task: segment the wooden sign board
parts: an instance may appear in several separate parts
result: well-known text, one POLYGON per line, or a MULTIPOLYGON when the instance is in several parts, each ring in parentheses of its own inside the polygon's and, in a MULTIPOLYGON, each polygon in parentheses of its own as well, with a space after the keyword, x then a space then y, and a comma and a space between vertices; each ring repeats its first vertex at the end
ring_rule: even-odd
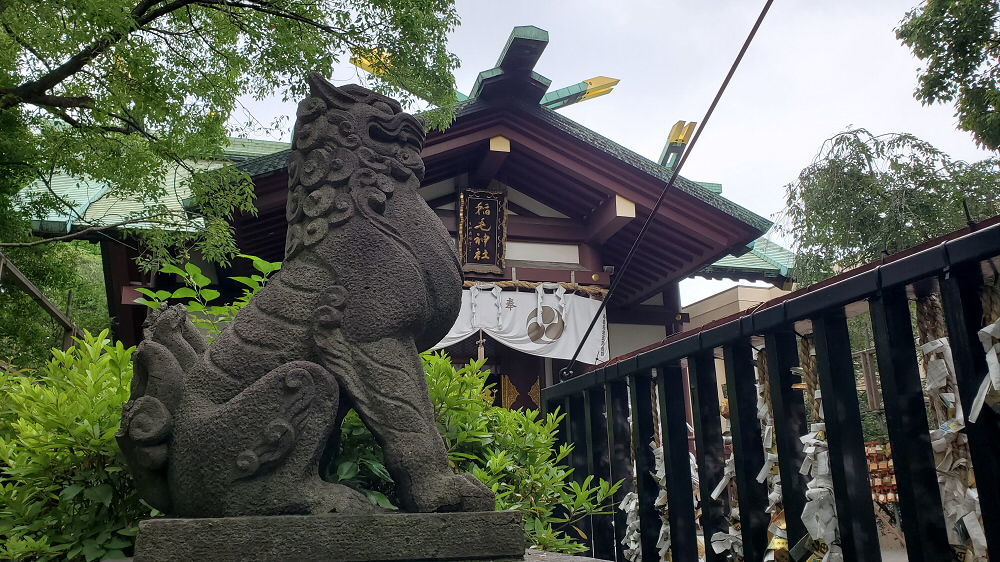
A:
POLYGON ((464 271, 470 272, 503 274, 504 270, 504 253, 507 233, 506 228, 507 207, 505 194, 496 192, 466 189, 460 194, 459 223, 460 229, 459 252, 464 271))

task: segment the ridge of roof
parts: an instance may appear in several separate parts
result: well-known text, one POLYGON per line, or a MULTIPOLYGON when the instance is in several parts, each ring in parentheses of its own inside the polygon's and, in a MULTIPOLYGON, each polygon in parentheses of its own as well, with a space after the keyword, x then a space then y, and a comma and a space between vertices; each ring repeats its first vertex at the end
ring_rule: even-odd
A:
MULTIPOLYGON (((672 171, 565 116, 553 110, 540 105, 528 106, 521 105, 521 109, 536 115, 546 122, 584 142, 601 150, 607 154, 647 174, 669 183, 672 171)), ((771 221, 751 211, 699 184, 682 176, 678 176, 673 186, 682 191, 751 226, 765 232, 773 225, 771 221)))
MULTIPOLYGON (((627 148, 567 117, 553 110, 537 104, 517 104, 511 107, 516 107, 532 115, 562 131, 628 165, 665 182, 669 181, 672 172, 655 162, 627 148)), ((739 205, 697 182, 678 176, 674 186, 684 192, 733 217, 763 232, 769 230, 773 223, 769 220, 739 205)), ((285 166, 291 149, 287 149, 250 159, 236 165, 238 168, 253 176, 271 173, 285 166)), ((487 104, 472 98, 456 105, 456 120, 487 108, 487 104)))
POLYGON ((229 145, 223 148, 223 155, 231 160, 248 159, 266 155, 289 148, 290 142, 234 137, 228 137, 229 145))
POLYGON ((269 154, 248 159, 242 162, 235 164, 237 168, 248 173, 251 176, 256 176, 268 174, 281 169, 286 166, 291 149, 289 144, 289 147, 269 154))

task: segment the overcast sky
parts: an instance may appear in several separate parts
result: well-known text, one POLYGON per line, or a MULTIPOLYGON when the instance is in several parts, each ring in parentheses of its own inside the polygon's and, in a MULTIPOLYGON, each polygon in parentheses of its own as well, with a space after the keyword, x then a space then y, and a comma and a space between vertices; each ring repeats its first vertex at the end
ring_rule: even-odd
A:
MULTIPOLYGON (((681 174, 691 179, 723 183, 726 197, 774 221, 784 206, 784 187, 813 159, 824 140, 850 126, 867 128, 875 133, 910 132, 959 159, 976 160, 990 156, 977 148, 968 134, 956 130, 953 106, 923 106, 912 97, 919 62, 895 38, 893 29, 918 0, 841 0, 837 2, 777 0, 681 174)), ((479 72, 493 67, 514 25, 535 25, 549 32, 549 43, 535 70, 552 80, 552 90, 601 74, 622 80, 611 94, 564 108, 560 112, 650 159, 657 159, 670 126, 679 119, 699 122, 764 2, 737 0, 600 1, 580 0, 572 2, 458 0, 462 25, 451 35, 450 48, 463 62, 456 75, 458 88, 467 94, 479 72)), ((683 284, 683 302, 688 303, 710 294, 725 284, 701 282, 683 284)), ((293 111, 292 105, 271 101, 250 106, 261 121, 293 111)), ((343 68, 333 78, 348 78, 353 71, 343 68)))

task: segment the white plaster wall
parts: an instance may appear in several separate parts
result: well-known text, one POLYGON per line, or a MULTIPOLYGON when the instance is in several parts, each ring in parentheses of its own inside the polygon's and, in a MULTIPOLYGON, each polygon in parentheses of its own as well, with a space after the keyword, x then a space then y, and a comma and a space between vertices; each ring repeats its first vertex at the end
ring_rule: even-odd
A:
POLYGON ((514 260, 579 264, 580 260, 579 245, 526 242, 519 242, 507 241, 505 259, 514 260))
POLYGON ((619 356, 660 341, 666 337, 666 330, 664 326, 627 324, 620 324, 610 323, 608 327, 609 334, 610 354, 612 358, 619 356))

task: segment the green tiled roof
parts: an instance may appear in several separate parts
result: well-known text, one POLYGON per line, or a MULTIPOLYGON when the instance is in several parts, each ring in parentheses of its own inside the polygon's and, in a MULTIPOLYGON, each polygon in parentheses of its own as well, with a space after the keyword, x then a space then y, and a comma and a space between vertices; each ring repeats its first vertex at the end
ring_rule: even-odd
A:
MULTIPOLYGON (((120 199, 109 194, 109 185, 89 178, 79 178, 57 173, 50 180, 52 191, 74 208, 63 212, 50 211, 45 216, 35 217, 33 229, 40 232, 55 233, 67 232, 73 228, 74 223, 91 224, 103 224, 116 222, 141 211, 146 203, 135 198, 120 199)), ((201 161, 190 164, 195 168, 208 169, 220 167, 228 162, 239 163, 272 153, 284 151, 291 145, 285 142, 238 138, 229 138, 230 143, 223 151, 224 159, 213 161, 201 161)), ((168 207, 180 209, 184 198, 189 196, 184 180, 187 171, 176 167, 169 171, 164 179, 165 185, 177 185, 176 192, 164 201, 168 207)), ((49 195, 49 191, 43 182, 37 181, 22 189, 19 195, 25 201, 49 195)))
POLYGON ((232 161, 241 161, 266 155, 281 151, 290 148, 290 143, 286 142, 256 139, 238 138, 229 138, 230 146, 224 149, 223 154, 232 161))
POLYGON ((762 237, 753 242, 749 251, 740 256, 727 256, 704 268, 694 275, 713 278, 722 277, 734 279, 743 279, 769 281, 790 279, 794 276, 795 254, 789 250, 766 238, 762 237))
MULTIPOLYGON (((669 182, 672 172, 655 162, 603 136, 557 112, 540 105, 525 105, 521 108, 542 120, 608 154, 615 158, 665 182, 669 182)), ((761 231, 766 231, 772 226, 772 222, 723 197, 712 190, 679 175, 674 184, 675 188, 695 197, 761 231)))

